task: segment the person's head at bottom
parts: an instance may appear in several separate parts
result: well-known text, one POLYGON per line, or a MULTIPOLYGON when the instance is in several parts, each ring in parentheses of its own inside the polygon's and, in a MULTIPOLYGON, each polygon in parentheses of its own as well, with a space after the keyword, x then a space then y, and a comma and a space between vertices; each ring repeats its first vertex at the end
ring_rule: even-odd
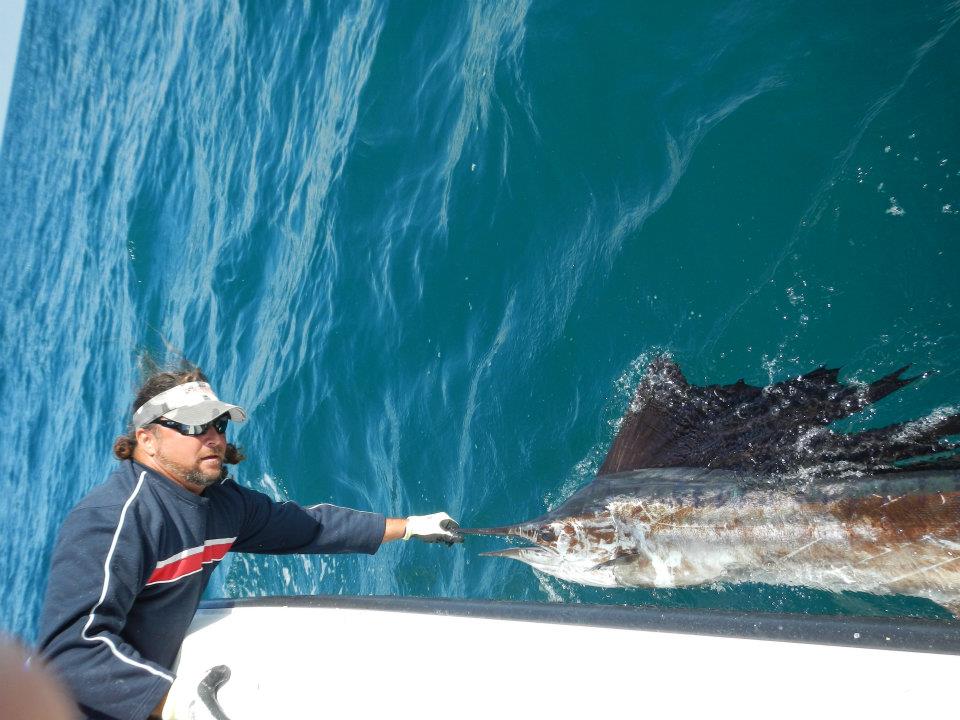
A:
POLYGON ((55 679, 34 660, 28 664, 26 656, 19 648, 0 637, 0 718, 14 720, 72 720, 78 716, 76 707, 66 692, 55 679))

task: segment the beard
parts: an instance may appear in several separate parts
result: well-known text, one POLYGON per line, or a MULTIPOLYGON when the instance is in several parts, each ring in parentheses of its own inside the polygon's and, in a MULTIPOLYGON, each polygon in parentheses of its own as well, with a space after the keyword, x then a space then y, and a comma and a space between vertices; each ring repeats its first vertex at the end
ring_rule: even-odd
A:
POLYGON ((188 484, 198 488, 204 489, 220 481, 224 474, 224 465, 221 457, 221 469, 214 471, 204 471, 198 467, 187 467, 169 459, 159 450, 156 456, 157 463, 172 474, 188 484))

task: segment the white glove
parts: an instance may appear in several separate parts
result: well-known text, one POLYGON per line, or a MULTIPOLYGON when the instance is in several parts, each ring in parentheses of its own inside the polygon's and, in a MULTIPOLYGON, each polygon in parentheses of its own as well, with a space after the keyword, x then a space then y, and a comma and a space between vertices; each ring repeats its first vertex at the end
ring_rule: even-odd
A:
POLYGON ((409 516, 406 521, 406 530, 403 540, 408 540, 413 537, 429 543, 443 542, 448 545, 463 542, 463 536, 456 532, 460 525, 444 512, 423 516, 409 516))

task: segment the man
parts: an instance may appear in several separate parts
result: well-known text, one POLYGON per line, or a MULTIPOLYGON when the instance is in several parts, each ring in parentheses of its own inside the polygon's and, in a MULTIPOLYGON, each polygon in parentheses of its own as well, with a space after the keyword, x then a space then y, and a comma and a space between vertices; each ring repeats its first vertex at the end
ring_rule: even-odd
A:
POLYGON ((137 720, 158 716, 173 679, 172 666, 213 569, 229 551, 260 553, 375 553, 383 542, 415 537, 428 542, 461 542, 456 523, 445 513, 401 519, 329 505, 302 507, 292 502, 278 503, 229 479, 224 465, 244 460, 241 450, 225 441, 228 422, 245 422, 245 410, 219 400, 198 368, 151 374, 136 396, 130 434, 116 439, 113 452, 123 462, 104 484, 93 490, 68 514, 54 551, 40 628, 40 648, 51 669, 66 683, 86 717, 137 720))

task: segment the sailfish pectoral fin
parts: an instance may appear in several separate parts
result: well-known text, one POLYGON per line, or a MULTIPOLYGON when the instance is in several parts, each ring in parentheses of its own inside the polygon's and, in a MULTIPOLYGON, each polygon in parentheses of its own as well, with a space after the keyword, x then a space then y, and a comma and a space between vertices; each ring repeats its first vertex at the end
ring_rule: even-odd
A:
POLYGON ((636 563, 644 554, 636 550, 629 552, 620 552, 613 558, 607 561, 601 562, 594 566, 593 570, 614 569, 632 565, 636 563))
POLYGON ((526 548, 508 548, 499 550, 483 552, 479 553, 480 556, 487 557, 502 557, 512 559, 521 559, 521 551, 526 548))

